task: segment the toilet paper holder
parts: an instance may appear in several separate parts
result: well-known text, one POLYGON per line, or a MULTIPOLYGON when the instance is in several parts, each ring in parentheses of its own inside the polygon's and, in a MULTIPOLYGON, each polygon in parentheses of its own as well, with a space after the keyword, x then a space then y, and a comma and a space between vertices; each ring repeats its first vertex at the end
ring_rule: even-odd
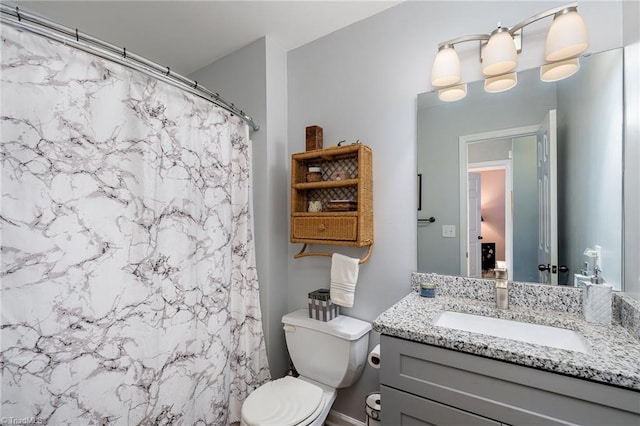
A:
POLYGON ((367 418, 366 426, 380 425, 380 413, 381 409, 380 398, 380 392, 374 392, 367 395, 365 402, 365 411, 367 418))
POLYGON ((368 362, 370 366, 376 369, 379 369, 381 361, 380 356, 380 346, 378 343, 369 354, 368 357, 368 362))

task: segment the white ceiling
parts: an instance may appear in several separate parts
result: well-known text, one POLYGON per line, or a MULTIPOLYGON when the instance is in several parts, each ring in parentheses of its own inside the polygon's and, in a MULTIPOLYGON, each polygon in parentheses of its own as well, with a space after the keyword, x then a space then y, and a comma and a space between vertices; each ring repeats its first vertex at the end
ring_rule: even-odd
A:
POLYGON ((398 4, 402 0, 376 1, 309 1, 305 0, 289 1, 187 1, 183 0, 165 1, 14 1, 10 3, 27 10, 134 52, 184 75, 189 74, 230 53, 268 35, 287 51, 303 45, 398 4))

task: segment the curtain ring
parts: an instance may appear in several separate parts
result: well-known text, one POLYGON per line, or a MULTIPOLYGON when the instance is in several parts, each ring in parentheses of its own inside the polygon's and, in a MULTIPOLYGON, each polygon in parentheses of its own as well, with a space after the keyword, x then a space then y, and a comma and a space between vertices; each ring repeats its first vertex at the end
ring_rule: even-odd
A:
POLYGON ((75 30, 76 37, 76 41, 79 42, 79 35, 77 27, 75 30))
POLYGON ((199 82, 195 81, 194 89, 197 89, 198 85, 198 83, 199 82))
POLYGON ((127 59, 126 58, 127 56, 126 53, 126 47, 124 47, 123 50, 123 58, 127 59))
POLYGON ((21 21, 21 16, 19 10, 19 8, 20 7, 16 6, 16 14, 19 21, 20 23, 21 21))
POLYGON ((167 67, 167 71, 166 75, 169 76, 170 74, 170 69, 171 68, 167 67))

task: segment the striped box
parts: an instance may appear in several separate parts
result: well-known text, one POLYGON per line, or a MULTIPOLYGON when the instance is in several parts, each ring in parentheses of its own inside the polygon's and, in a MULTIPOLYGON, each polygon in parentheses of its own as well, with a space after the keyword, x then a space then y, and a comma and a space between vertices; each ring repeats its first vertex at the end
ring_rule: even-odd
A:
POLYGON ((308 294, 309 317, 318 320, 326 322, 336 318, 339 314, 339 310, 338 306, 332 303, 330 299, 330 293, 328 289, 318 289, 308 294))

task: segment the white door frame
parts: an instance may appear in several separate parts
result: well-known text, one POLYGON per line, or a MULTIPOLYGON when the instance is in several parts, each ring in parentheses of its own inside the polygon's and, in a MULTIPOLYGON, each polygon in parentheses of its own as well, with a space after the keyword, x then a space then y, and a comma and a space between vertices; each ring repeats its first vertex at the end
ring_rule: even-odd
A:
POLYGON ((469 192, 467 197, 468 205, 468 226, 469 238, 467 262, 467 276, 475 278, 482 278, 482 254, 480 238, 482 234, 482 182, 481 173, 477 173, 470 171, 467 174, 469 192), (471 231, 476 226, 477 234, 471 231), (475 200, 472 200, 472 193, 474 193, 475 200), (472 237, 476 237, 475 242, 472 237))
MULTIPOLYGON (((557 285, 559 273, 552 270, 558 265, 558 241, 557 190, 557 115, 556 110, 550 110, 541 125, 537 137, 538 153, 543 152, 542 156, 545 161, 538 160, 538 187, 543 189, 542 195, 539 188, 538 203, 541 214, 539 220, 544 216, 548 219, 544 222, 543 233, 539 232, 538 251, 538 264, 548 263, 552 269, 545 276, 539 273, 539 282, 548 284, 557 285), (548 179, 540 181, 540 171, 549 171, 548 179), (544 193, 544 203, 540 198, 544 193), (541 147, 541 135, 543 144, 541 147)), ((538 228, 542 227, 539 222, 538 228)))
MULTIPOLYGON (((492 131, 459 136, 459 185, 460 191, 459 195, 460 249, 460 272, 461 276, 468 276, 468 230, 467 181, 468 157, 467 146, 471 144, 493 139, 504 139, 537 134, 540 124, 536 124, 520 127, 503 129, 492 131)), ((511 278, 513 274, 512 265, 508 271, 508 277, 511 278)), ((509 205, 509 211, 511 206, 511 199, 509 205)))

